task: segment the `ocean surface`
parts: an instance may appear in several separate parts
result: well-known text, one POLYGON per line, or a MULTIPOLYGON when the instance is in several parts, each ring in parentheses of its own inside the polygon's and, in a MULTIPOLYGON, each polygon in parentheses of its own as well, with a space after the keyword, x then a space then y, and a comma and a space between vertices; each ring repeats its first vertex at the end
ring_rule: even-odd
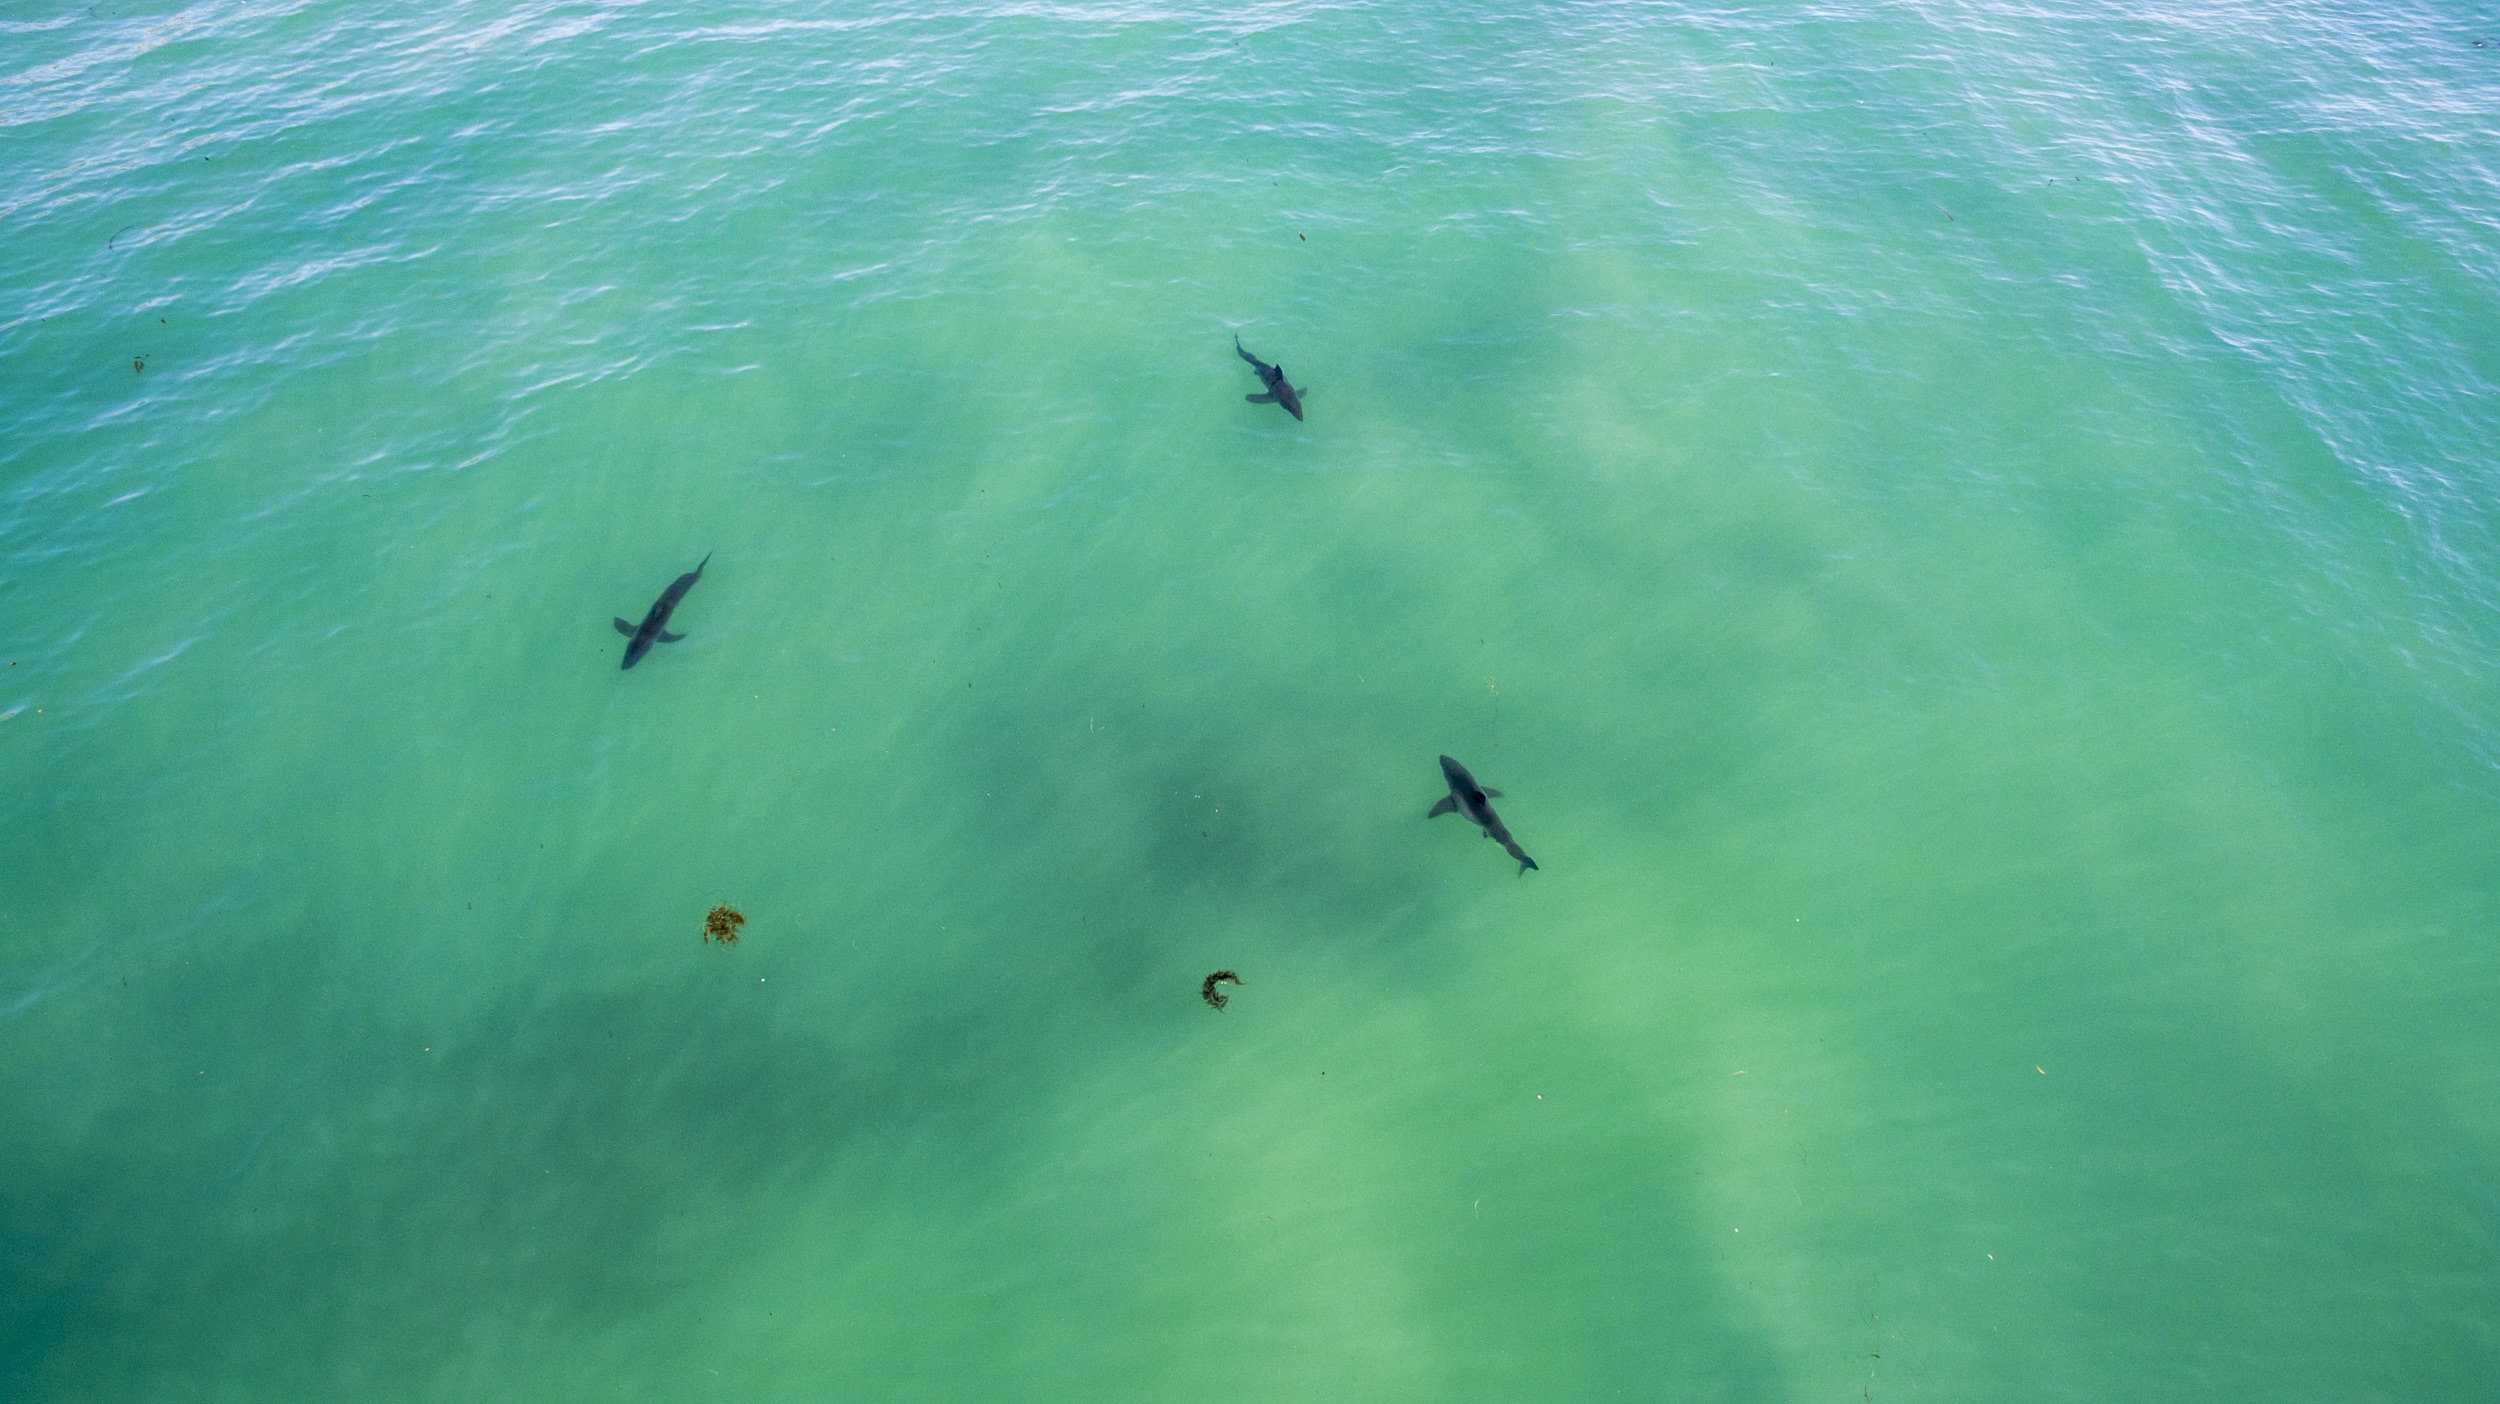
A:
POLYGON ((1879 3, 613 3, 18 2, 0 15, 0 1395, 11 1401, 2500 1401, 2500 5, 1879 3), (1537 872, 1433 807, 1447 752, 1484 781, 1537 872), (627 672, 617 629, 710 553, 665 642, 627 672), (1307 388, 1305 420, 1263 404, 1233 339, 1307 388))

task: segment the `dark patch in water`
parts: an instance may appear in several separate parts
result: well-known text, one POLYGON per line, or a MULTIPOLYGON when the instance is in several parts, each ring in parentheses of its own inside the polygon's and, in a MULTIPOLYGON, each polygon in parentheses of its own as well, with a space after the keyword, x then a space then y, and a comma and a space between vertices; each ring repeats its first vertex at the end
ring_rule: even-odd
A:
POLYGON ((1227 968, 1210 973, 1201 984, 1201 998, 1212 1008, 1222 1010, 1228 1004, 1228 997, 1218 989, 1218 984, 1229 983, 1239 986, 1244 983, 1236 973, 1227 968))

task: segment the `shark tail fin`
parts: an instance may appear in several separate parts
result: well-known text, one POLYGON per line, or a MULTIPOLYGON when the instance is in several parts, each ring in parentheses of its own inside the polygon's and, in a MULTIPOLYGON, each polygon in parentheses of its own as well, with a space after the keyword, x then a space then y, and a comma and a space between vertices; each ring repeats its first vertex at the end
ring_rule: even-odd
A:
POLYGON ((685 635, 663 631, 657 637, 659 642, 673 643, 684 640, 685 635))
POLYGON ((1450 796, 1444 796, 1434 805, 1428 813, 1427 818, 1435 818, 1447 813, 1455 812, 1457 808, 1455 798, 1450 796))
POLYGON ((1278 396, 1272 393, 1245 394, 1245 400, 1250 403, 1257 404, 1273 404, 1278 402, 1278 396))
POLYGON ((613 620, 616 631, 630 638, 636 633, 635 626, 619 616, 613 620))

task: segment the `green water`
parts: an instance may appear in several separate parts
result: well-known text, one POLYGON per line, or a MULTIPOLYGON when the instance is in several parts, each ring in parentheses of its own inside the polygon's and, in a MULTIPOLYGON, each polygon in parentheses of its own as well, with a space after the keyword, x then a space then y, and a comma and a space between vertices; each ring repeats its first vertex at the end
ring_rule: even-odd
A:
POLYGON ((2010 4, 1733 9, 1642 6, 470 4, 227 3, 22 7, 0 18, 0 584, 0 1396, 30 1400, 2411 1400, 2500 1398, 2500 865, 2500 13, 2487 6, 2058 13, 2010 4), (1431 808, 1445 751, 1492 786, 1536 873, 1431 808), (663 646, 626 673, 614 629, 711 551, 663 646), (1305 422, 1256 404, 1233 336, 1309 388, 1305 422), (720 902, 749 918, 732 949, 700 939, 720 902), (1215 968, 1243 977, 1220 1013, 1197 996, 1215 968))

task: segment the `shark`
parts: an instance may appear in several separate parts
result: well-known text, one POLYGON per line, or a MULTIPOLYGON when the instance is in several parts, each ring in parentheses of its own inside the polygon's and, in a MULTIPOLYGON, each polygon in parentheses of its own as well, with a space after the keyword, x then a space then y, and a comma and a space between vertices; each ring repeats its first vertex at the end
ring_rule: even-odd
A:
POLYGON ((1248 395, 1244 399, 1255 404, 1278 403, 1299 422, 1304 418, 1299 390, 1290 384, 1281 366, 1264 362, 1242 347, 1236 334, 1236 353, 1252 365, 1266 389, 1265 393, 1248 395))
POLYGON ((678 642, 685 636, 665 631, 674 610, 700 578, 709 558, 708 554, 695 570, 681 575, 658 597, 638 627, 620 617, 613 620, 616 631, 629 638, 621 666, 629 670, 649 651, 655 642, 678 642))
POLYGON ((1488 800, 1502 793, 1481 787, 1462 764, 1448 755, 1440 755, 1439 761, 1450 791, 1430 809, 1427 819, 1455 812, 1481 827, 1486 838, 1499 842, 1511 857, 1518 861, 1520 875, 1539 866, 1516 842, 1488 800))

